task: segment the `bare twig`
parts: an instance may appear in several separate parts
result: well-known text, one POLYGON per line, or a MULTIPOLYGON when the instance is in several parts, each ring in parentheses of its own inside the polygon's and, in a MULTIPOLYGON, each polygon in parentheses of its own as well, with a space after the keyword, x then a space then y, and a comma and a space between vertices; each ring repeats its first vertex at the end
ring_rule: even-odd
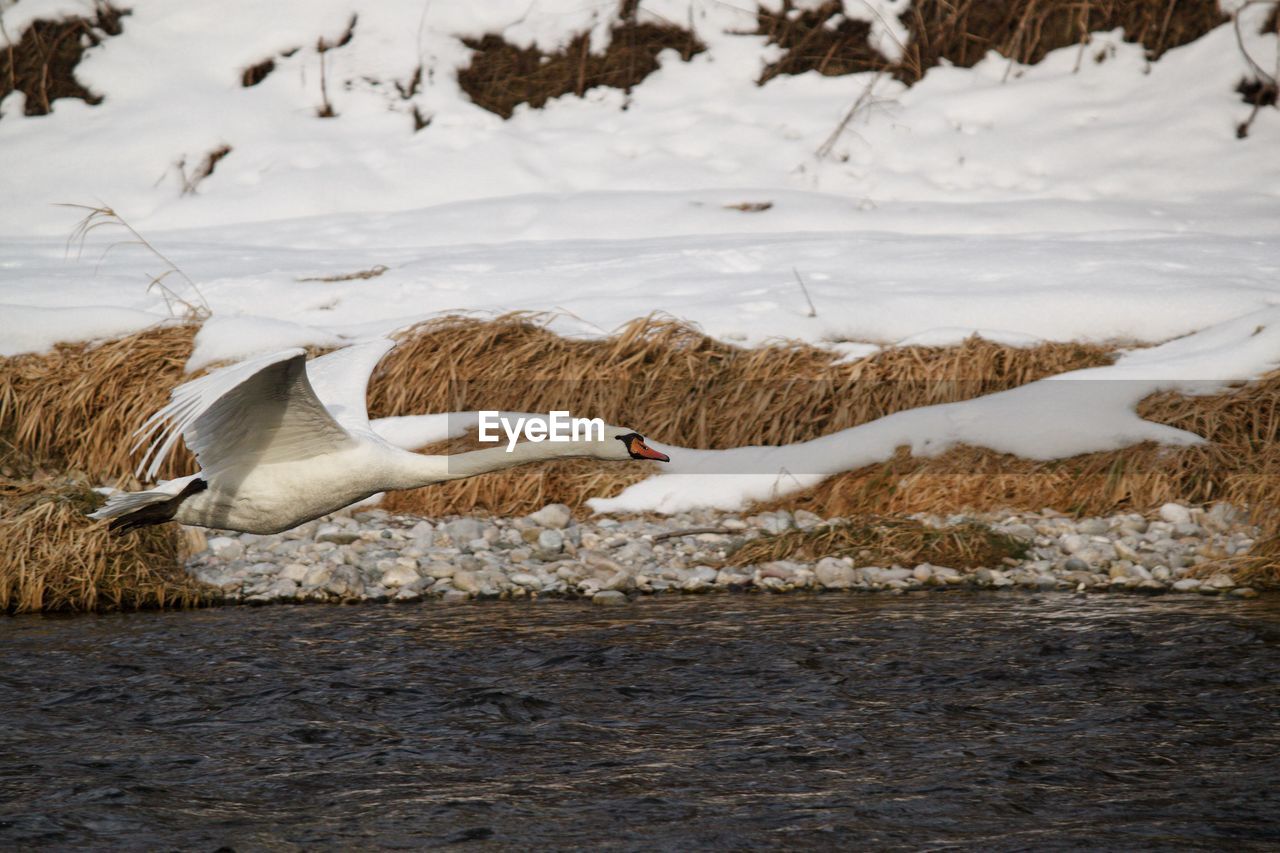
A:
POLYGON ((700 527, 696 528, 692 528, 669 531, 657 534, 653 536, 653 542, 663 541, 667 539, 702 534, 707 534, 728 535, 736 532, 726 528, 720 527, 700 527))
MULTIPOLYGON (((1277 51, 1276 68, 1270 74, 1262 68, 1245 47, 1240 25, 1240 14, 1248 7, 1254 5, 1266 5, 1275 7, 1280 5, 1280 0, 1248 0, 1232 14, 1233 28, 1240 53, 1252 68, 1256 78, 1257 91, 1252 95, 1252 110, 1247 118, 1236 127, 1236 137, 1242 139, 1248 136, 1251 126, 1263 106, 1276 104, 1276 90, 1280 88, 1280 51, 1277 51)), ((1248 80, 1241 82, 1240 92, 1248 99, 1250 94, 1246 87, 1248 80)))
POLYGON ((829 156, 834 147, 849 125, 859 112, 875 103, 873 94, 875 86, 886 72, 882 69, 878 71, 836 127, 815 153, 819 159, 824 159, 829 156))
POLYGON ((808 317, 816 317, 816 310, 808 292, 805 284, 797 269, 793 266, 793 274, 801 289, 808 304, 808 317))
POLYGON ((1238 47, 1242 55, 1260 79, 1268 80, 1272 86, 1276 86, 1280 75, 1280 52, 1278 52, 1277 63, 1277 69, 1275 73, 1270 73, 1263 69, 1252 56, 1245 47, 1240 26, 1240 16, 1243 11, 1253 5, 1277 5, 1277 0, 1247 0, 1232 14, 1233 27, 1238 47))

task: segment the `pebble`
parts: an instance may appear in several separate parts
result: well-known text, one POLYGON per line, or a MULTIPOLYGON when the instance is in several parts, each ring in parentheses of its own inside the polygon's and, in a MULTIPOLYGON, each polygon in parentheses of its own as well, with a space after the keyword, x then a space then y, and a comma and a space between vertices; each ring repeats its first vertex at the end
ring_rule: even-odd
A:
POLYGON ((621 592, 613 590, 605 590, 594 594, 591 599, 593 604, 599 606, 608 606, 623 605, 628 602, 626 595, 621 592))
POLYGON ((1160 507, 1158 514, 1163 521, 1173 524, 1187 524, 1191 522, 1191 514, 1188 508, 1179 504, 1173 503, 1166 503, 1160 507))
POLYGON ((394 565, 383 573, 381 580, 381 585, 388 588, 400 588, 420 580, 420 576, 415 569, 399 565, 394 565))
POLYGON ((956 587, 1158 594, 1164 592, 1253 598, 1255 589, 1238 585, 1228 570, 1213 568, 1224 555, 1246 554, 1259 534, 1243 514, 1225 503, 1202 509, 1169 502, 1151 519, 1133 513, 1077 520, 1052 512, 974 516, 917 515, 918 520, 937 527, 975 520, 1028 543, 1026 557, 976 569, 917 564, 906 566, 863 565, 849 557, 780 560, 747 566, 723 566, 725 556, 745 541, 768 533, 810 528, 827 522, 805 510, 764 512, 748 518, 704 512, 687 513, 659 521, 642 518, 601 518, 578 523, 564 504, 551 504, 527 516, 507 519, 449 518, 434 521, 367 509, 350 517, 340 514, 271 536, 212 532, 187 564, 194 577, 221 590, 226 600, 258 604, 280 601, 416 601, 427 597, 451 602, 482 598, 545 596, 589 598, 598 603, 626 603, 628 595, 710 591, 877 590, 894 593, 956 587), (660 532, 714 526, 727 532, 653 541, 660 532))
POLYGON ((819 584, 828 589, 848 589, 854 585, 856 577, 853 568, 842 559, 831 557, 827 557, 820 560, 814 568, 814 573, 819 584))
POLYGON ((225 536, 221 536, 208 539, 207 548, 214 556, 226 561, 232 561, 240 559, 245 553, 245 546, 235 539, 225 536))
POLYGON ((540 510, 528 516, 529 519, 542 528, 561 529, 568 527, 572 520, 572 512, 568 506, 560 503, 556 503, 547 505, 540 510))
POLYGON ((553 554, 560 552, 564 547, 564 537, 557 529, 545 529, 538 534, 537 541, 538 549, 544 553, 553 554))

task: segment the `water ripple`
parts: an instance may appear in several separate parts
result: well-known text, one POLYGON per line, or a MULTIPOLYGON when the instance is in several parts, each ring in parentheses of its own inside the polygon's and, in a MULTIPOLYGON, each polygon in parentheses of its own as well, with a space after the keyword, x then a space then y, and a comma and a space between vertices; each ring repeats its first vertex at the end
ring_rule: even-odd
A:
POLYGON ((155 849, 408 847, 462 844, 604 849, 806 847, 1266 847, 1280 843, 1275 783, 1280 776, 1280 601, 937 594, 917 596, 745 596, 647 600, 607 611, 567 602, 404 607, 285 607, 79 618, 14 617, 0 625, 0 845, 155 849))

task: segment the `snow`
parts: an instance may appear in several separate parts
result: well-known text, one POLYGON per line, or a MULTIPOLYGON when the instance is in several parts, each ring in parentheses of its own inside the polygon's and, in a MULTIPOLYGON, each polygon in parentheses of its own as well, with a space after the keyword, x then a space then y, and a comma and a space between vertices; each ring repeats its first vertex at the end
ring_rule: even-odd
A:
MULTIPOLYGON (((889 454, 901 443, 927 454, 961 441, 1043 459, 1145 439, 1183 443, 1192 437, 1138 420, 1132 404, 1154 386, 1255 376, 1276 359, 1273 327, 1280 291, 1280 110, 1262 109, 1244 140, 1235 132, 1250 110, 1233 91, 1249 70, 1228 24, 1150 64, 1139 47, 1107 32, 1025 68, 993 54, 971 69, 940 66, 910 89, 888 76, 781 76, 757 87, 760 70, 780 52, 753 35, 754 7, 707 0, 644 0, 640 18, 689 24, 708 49, 685 64, 671 51, 632 93, 600 88, 502 119, 475 106, 459 88, 456 72, 471 56, 458 37, 498 32, 514 43, 554 49, 586 30, 597 49, 607 44, 615 0, 494 0, 481 4, 348 0, 199 4, 136 0, 121 34, 86 52, 76 76, 105 102, 56 101, 52 115, 24 117, 20 92, 0 102, 0 316, 0 355, 47 351, 55 342, 108 339, 169 320, 167 301, 147 284, 167 265, 118 229, 97 229, 80 252, 66 243, 79 215, 56 202, 110 204, 195 282, 198 294, 174 275, 164 280, 182 299, 211 308, 188 369, 294 347, 331 347, 384 335, 446 312, 554 311, 557 333, 596 337, 655 312, 696 324, 714 337, 748 346, 783 337, 830 346, 848 360, 897 344, 948 345, 973 334, 1016 345, 1073 340, 1154 344, 1087 378, 1125 381, 1044 382, 975 402, 899 414, 804 446, 707 454, 679 449, 679 436, 647 436, 673 450, 670 471, 597 506, 662 508, 703 500, 727 506, 889 454), (232 150, 191 193, 182 189, 199 161, 221 144, 232 150), (276 69, 254 88, 240 86, 243 69, 271 57, 276 69), (351 43, 320 54, 316 40, 337 41, 356 15, 351 43), (319 119, 321 69, 337 117, 319 119), (377 277, 322 281, 382 266, 377 277), (422 65, 420 90, 397 92, 422 65), (413 109, 431 122, 413 133, 413 109)), ((900 48, 908 0, 848 0, 844 15, 871 23, 871 44, 888 56, 900 48)), ((394 443, 420 446, 454 433, 464 419, 427 413, 373 424, 394 443)), ((0 0, 0 20, 12 40, 35 18, 92 10, 88 0, 0 0)), ((1242 10, 1244 45, 1262 68, 1276 67, 1277 37, 1256 34, 1267 7, 1256 3, 1242 10)))
POLYGON ((1149 394, 1167 390, 1209 394, 1230 382, 1251 379, 1280 366, 1280 309, 1273 308, 1230 321, 1158 347, 1127 353, 1111 366, 1074 371, 969 401, 914 408, 806 442, 778 447, 748 447, 725 450, 694 450, 650 442, 672 458, 662 474, 632 485, 614 498, 591 498, 588 506, 600 513, 650 511, 671 514, 702 507, 734 510, 814 485, 827 476, 888 460, 903 445, 916 457, 933 457, 962 443, 1035 460, 1059 459, 1085 453, 1120 449, 1144 441, 1185 446, 1204 442, 1197 434, 1141 419, 1134 410, 1137 403, 1149 394))
POLYGON ((164 317, 133 309, 101 305, 89 305, 58 307, 26 306, 0 303, 0 356, 6 357, 25 353, 49 351, 59 341, 88 341, 113 338, 128 334, 164 321, 164 317))
POLYGON ((273 352, 284 349, 312 346, 323 348, 337 347, 345 342, 337 336, 307 325, 272 318, 252 316, 216 314, 203 323, 195 338, 193 351, 187 363, 187 371, 196 371, 216 363, 239 360, 251 356, 273 352))

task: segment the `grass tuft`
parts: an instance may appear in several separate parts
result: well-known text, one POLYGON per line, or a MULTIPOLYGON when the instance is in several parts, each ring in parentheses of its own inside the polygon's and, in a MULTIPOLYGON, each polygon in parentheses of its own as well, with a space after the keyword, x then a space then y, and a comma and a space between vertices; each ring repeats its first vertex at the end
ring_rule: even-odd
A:
POLYGON ((192 607, 216 602, 217 592, 191 579, 182 567, 183 535, 174 524, 150 528, 121 536, 109 533, 106 524, 86 519, 85 513, 99 507, 103 498, 90 488, 84 475, 73 475, 41 476, 22 482, 0 477, 0 535, 6 546, 0 553, 0 612, 100 611, 192 607))
POLYGON ((762 536, 748 541, 728 556, 727 565, 743 566, 788 559, 815 561, 827 556, 850 557, 860 566, 912 566, 924 563, 954 568, 1000 567, 1005 559, 1020 559, 1027 553, 1028 542, 993 530, 989 525, 971 522, 945 527, 932 527, 912 519, 881 517, 869 517, 864 519, 819 525, 805 530, 793 530, 762 536))

